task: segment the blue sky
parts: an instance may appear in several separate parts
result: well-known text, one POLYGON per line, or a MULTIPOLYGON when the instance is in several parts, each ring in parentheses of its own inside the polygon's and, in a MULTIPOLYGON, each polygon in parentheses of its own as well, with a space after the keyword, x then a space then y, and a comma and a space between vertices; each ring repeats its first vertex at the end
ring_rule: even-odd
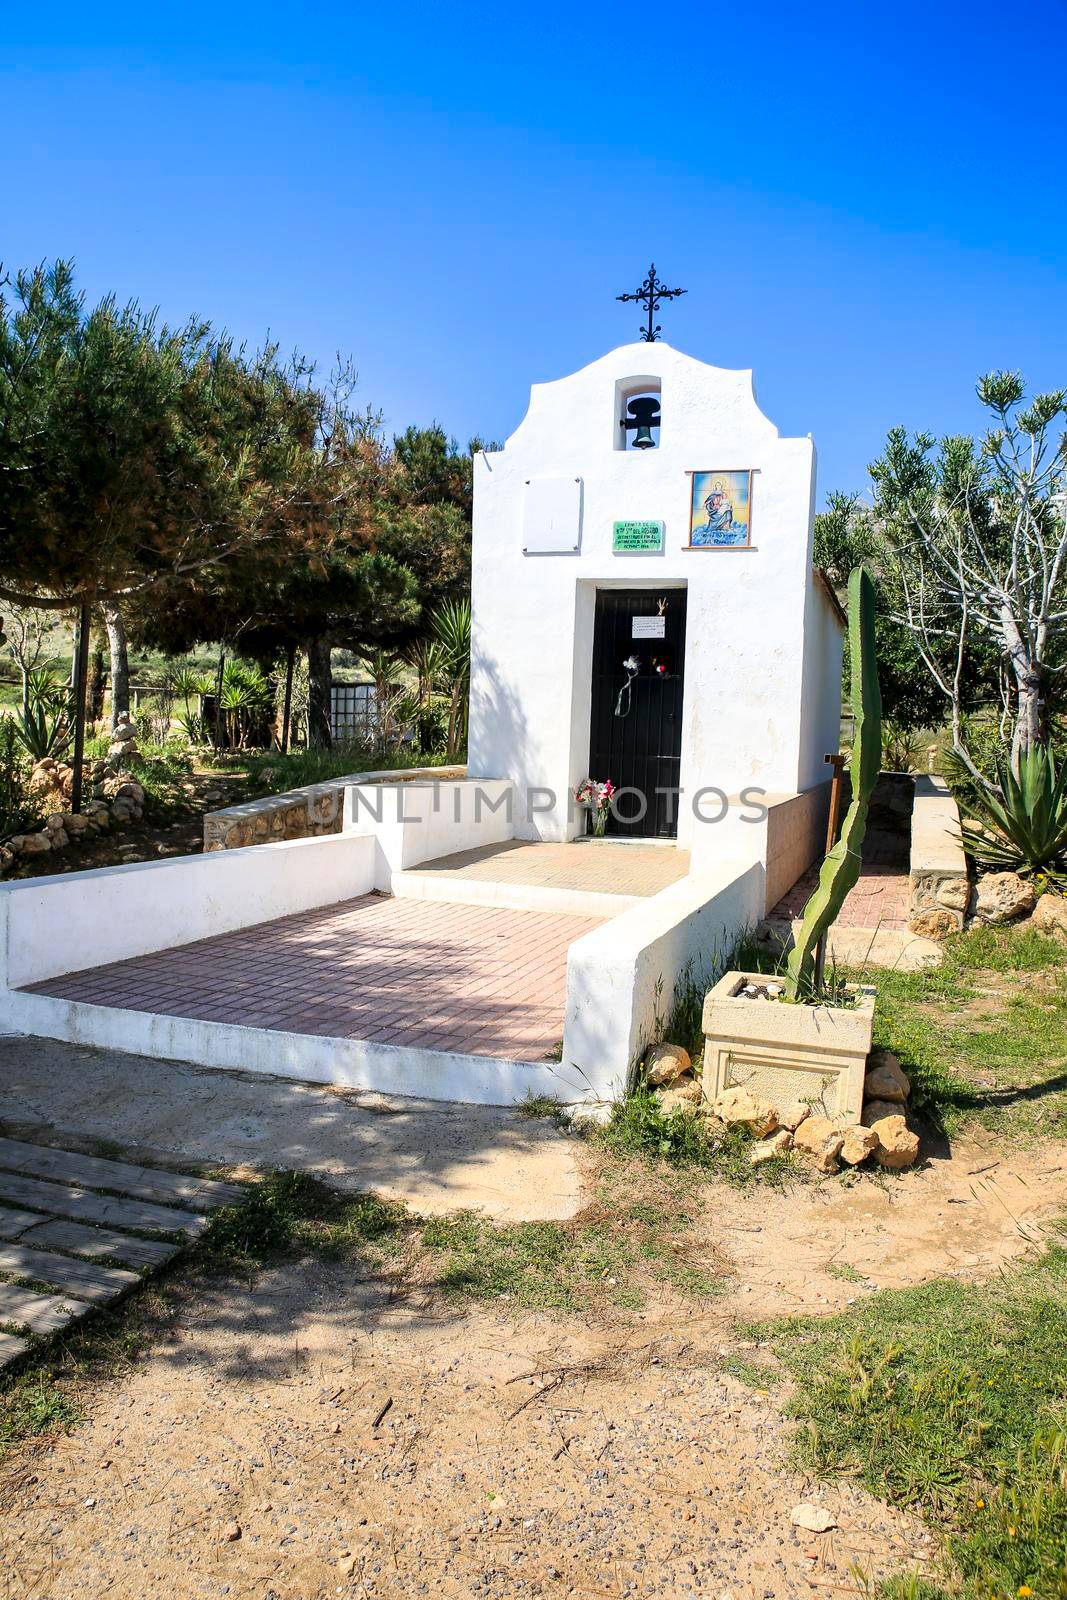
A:
POLYGON ((984 1, 887 7, 690 4, 611 6, 451 6, 316 9, 290 6, 22 7, 6 19, 0 50, 0 255, 9 268, 70 254, 90 298, 109 290, 156 305, 174 321, 196 311, 253 343, 267 332, 328 365, 338 349, 356 360, 362 400, 382 409, 391 428, 437 419, 458 436, 505 437, 524 413, 529 382, 558 377, 634 336, 639 314, 613 297, 637 286, 651 261, 690 293, 660 314, 666 338, 716 365, 753 367, 759 404, 785 433, 815 435, 820 489, 865 487, 865 469, 892 424, 960 432, 981 425, 972 385, 980 369, 1020 367, 1036 388, 1067 386, 1067 201, 1062 166, 1067 117, 1065 4, 1036 0, 1023 15, 984 1))

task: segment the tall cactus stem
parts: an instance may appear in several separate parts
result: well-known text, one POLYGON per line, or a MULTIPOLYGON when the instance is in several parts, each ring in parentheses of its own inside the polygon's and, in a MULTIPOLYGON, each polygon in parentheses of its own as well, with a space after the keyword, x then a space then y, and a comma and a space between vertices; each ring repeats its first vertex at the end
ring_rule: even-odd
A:
POLYGON ((881 697, 877 671, 875 625, 875 586, 864 566, 857 566, 850 574, 848 586, 848 624, 851 670, 851 697, 855 728, 851 767, 852 799, 838 839, 823 861, 817 885, 805 907, 787 967, 785 986, 788 998, 812 999, 815 986, 815 952, 820 939, 831 927, 860 874, 862 843, 866 829, 869 804, 881 767, 881 697))

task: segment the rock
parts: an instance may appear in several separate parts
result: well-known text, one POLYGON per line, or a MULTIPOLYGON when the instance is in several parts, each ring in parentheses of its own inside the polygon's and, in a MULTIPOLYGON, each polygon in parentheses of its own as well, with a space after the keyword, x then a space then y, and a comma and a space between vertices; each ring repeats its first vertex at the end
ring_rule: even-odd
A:
POLYGON ((58 812, 50 814, 46 819, 44 826, 46 831, 51 834, 57 832, 64 831, 65 822, 66 818, 64 813, 58 812))
POLYGON ((338 1562, 338 1569, 341 1575, 345 1577, 351 1576, 354 1572, 357 1564, 355 1556, 347 1555, 340 1558, 338 1562))
POLYGON ((939 942, 960 931, 960 918, 947 909, 933 908, 921 911, 909 918, 908 927, 912 933, 939 942))
POLYGON ((880 1119, 902 1115, 902 1105, 898 1102, 872 1099, 865 1103, 861 1120, 863 1126, 873 1127, 880 1119))
POLYGON ((793 1146, 811 1159, 818 1170, 827 1173, 838 1171, 837 1158, 843 1146, 843 1133, 840 1126, 821 1114, 812 1114, 799 1125, 793 1136, 793 1146))
POLYGON ((811 1113, 811 1107, 809 1103, 801 1101, 791 1101, 786 1103, 778 1108, 778 1121, 781 1128, 794 1133, 798 1127, 811 1113))
POLYGON ((12 864, 14 860, 14 854, 12 850, 0 845, 0 874, 4 873, 12 864))
POLYGON ((899 1114, 881 1118, 871 1125, 871 1131, 877 1135, 878 1147, 874 1154, 877 1162, 887 1168, 898 1170, 914 1164, 919 1152, 919 1140, 917 1135, 908 1129, 905 1118, 899 1114))
POLYGON ((8 842, 10 848, 16 855, 31 855, 47 853, 51 848, 51 838, 46 832, 13 836, 8 842))
POLYGON ((1015 920, 1034 911, 1037 896, 1032 885, 1013 872, 987 873, 978 880, 974 901, 973 916, 976 922, 997 925, 1015 920))
POLYGON ((70 841, 65 829, 61 827, 50 830, 48 835, 52 851, 64 849, 69 845, 70 841))
POLYGON ((68 835, 75 836, 83 834, 90 825, 89 815, 79 814, 68 814, 65 819, 64 827, 68 835))
POLYGON ((117 787, 113 790, 114 798, 129 800, 135 807, 143 805, 145 796, 143 787, 137 782, 128 778, 120 781, 117 787))
POLYGON ((746 1126, 757 1139, 773 1133, 778 1125, 777 1109, 740 1087, 726 1089, 713 1106, 714 1114, 729 1126, 746 1126))
POLYGON ((653 1086, 672 1084, 691 1069, 691 1059, 688 1052, 681 1046, 661 1042, 653 1045, 645 1055, 645 1076, 648 1083, 653 1086))
POLYGON ((1038 931, 1060 943, 1067 944, 1067 898, 1048 889, 1038 900, 1030 924, 1038 931))
POLYGON ((695 1080, 690 1080, 657 1090, 657 1101, 663 1113, 668 1115, 675 1110, 695 1111, 699 1106, 702 1098, 701 1085, 695 1080))
POLYGON ((918 1158, 918 1134, 912 1132, 903 1117, 881 1117, 872 1127, 872 1133, 878 1133, 878 1148, 874 1154, 879 1166, 888 1166, 897 1172, 903 1166, 910 1166, 918 1158))
POLYGON ((759 1165, 778 1157, 786 1155, 792 1147, 793 1139, 789 1130, 782 1129, 769 1137, 755 1142, 749 1152, 749 1160, 752 1165, 759 1165))
POLYGON ((239 1524, 235 1521, 231 1521, 223 1527, 222 1536, 225 1542, 234 1542, 238 1540, 242 1537, 242 1530, 239 1524))
POLYGON ((825 1508, 806 1503, 802 1503, 794 1507, 790 1513, 790 1521, 794 1526, 809 1532, 824 1533, 837 1527, 836 1519, 825 1508))
POLYGON ((891 1051, 876 1051, 869 1057, 870 1065, 865 1077, 864 1094, 866 1099, 903 1102, 910 1094, 910 1081, 900 1065, 899 1060, 891 1051))
POLYGON ((876 1152, 879 1146, 879 1137, 875 1129, 858 1125, 846 1127, 843 1131, 843 1140, 840 1152, 840 1159, 850 1166, 857 1166, 876 1152))
POLYGON ((969 878, 961 876, 945 879, 938 886, 935 897, 938 904, 958 912, 966 912, 970 903, 972 888, 969 878))

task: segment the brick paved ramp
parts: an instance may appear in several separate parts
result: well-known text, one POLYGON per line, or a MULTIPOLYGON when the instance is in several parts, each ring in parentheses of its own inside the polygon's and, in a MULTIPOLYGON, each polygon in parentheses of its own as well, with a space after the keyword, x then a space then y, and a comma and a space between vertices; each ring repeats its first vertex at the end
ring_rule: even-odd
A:
MULTIPOLYGON (((907 932, 910 892, 907 841, 870 828, 863 843, 863 861, 859 880, 847 897, 836 921, 836 927, 897 932, 907 932)), ((813 866, 797 883, 770 913, 769 918, 782 921, 800 916, 808 899, 818 880, 818 866, 813 866)))
POLYGON ((34 986, 33 992, 100 1005, 305 1034, 517 1060, 544 1060, 562 1039, 565 1008, 567 952, 572 941, 599 925, 601 918, 369 895, 149 955, 56 978, 34 986))
POLYGON ((244 1190, 229 1184, 84 1155, 0 1137, 0 1330, 0 1367, 28 1349, 28 1335, 48 1335, 137 1285, 143 1273, 161 1265, 207 1226, 209 1211, 244 1199, 244 1190))

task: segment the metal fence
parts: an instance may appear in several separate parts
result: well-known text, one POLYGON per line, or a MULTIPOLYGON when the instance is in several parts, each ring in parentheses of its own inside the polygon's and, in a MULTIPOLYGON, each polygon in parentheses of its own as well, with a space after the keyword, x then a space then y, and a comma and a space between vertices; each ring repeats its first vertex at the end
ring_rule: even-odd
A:
POLYGON ((353 684, 334 684, 331 689, 331 728, 333 739, 342 742, 373 741, 377 736, 379 728, 374 682, 360 682, 353 684))

